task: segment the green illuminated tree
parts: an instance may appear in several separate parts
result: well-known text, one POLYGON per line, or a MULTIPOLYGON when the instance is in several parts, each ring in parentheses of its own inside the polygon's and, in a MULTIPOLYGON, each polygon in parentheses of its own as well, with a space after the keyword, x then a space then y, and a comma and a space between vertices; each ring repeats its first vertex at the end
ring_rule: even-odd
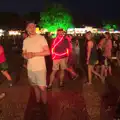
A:
POLYGON ((113 29, 116 30, 118 29, 118 26, 114 24, 105 24, 103 28, 107 30, 113 29))
POLYGON ((110 24, 106 24, 103 28, 107 30, 113 29, 112 28, 110 24))
POLYGON ((72 23, 72 18, 68 12, 67 13, 67 9, 66 11, 61 4, 53 4, 52 6, 48 8, 45 12, 41 13, 40 23, 38 24, 41 28, 45 28, 48 29, 49 32, 53 32, 57 30, 59 28, 64 28, 62 29, 66 30, 71 27, 73 26, 72 23))

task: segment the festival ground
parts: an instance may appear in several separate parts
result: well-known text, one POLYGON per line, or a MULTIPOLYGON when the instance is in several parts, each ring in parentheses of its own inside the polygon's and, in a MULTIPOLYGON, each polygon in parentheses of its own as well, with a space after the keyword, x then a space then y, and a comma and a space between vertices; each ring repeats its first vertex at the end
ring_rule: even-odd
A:
MULTIPOLYGON (((113 77, 108 77, 105 84, 102 84, 100 80, 93 80, 93 85, 88 86, 90 85, 85 84, 86 79, 81 70, 81 75, 77 80, 73 81, 68 78, 70 77, 65 77, 65 87, 61 90, 58 85, 58 80, 55 81, 54 87, 52 91, 48 91, 48 108, 47 110, 48 116, 47 120, 113 120, 115 113, 116 106, 120 91, 119 84, 119 79, 120 69, 118 68, 113 68, 113 77)), ((12 53, 6 58, 8 58, 10 69, 10 71, 14 79, 14 85, 12 88, 8 88, 7 84, 7 80, 6 82, 3 76, 0 77, 1 79, 0 92, 6 92, 6 97, 1 101, 0 102, 0 107, 1 111, 0 116, 0 120, 44 120, 45 118, 44 114, 43 113, 42 106, 36 106, 35 101, 35 97, 32 90, 29 86, 28 83, 28 79, 26 74, 26 70, 24 68, 20 67, 22 62, 20 61, 22 61, 21 57, 12 53)), ((66 73, 66 76, 68 76, 68 73, 66 73)))

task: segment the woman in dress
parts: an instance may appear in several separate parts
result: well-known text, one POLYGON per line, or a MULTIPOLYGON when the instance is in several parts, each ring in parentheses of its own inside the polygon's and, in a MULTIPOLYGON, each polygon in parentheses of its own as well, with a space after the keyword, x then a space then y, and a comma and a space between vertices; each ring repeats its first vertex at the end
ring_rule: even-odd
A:
POLYGON ((86 38, 86 62, 88 66, 88 84, 92 84, 92 77, 94 73, 97 77, 98 76, 102 81, 103 79, 101 75, 100 77, 100 74, 96 72, 94 68, 96 64, 98 59, 97 54, 96 44, 94 42, 92 38, 92 33, 91 32, 87 32, 85 36, 86 38))

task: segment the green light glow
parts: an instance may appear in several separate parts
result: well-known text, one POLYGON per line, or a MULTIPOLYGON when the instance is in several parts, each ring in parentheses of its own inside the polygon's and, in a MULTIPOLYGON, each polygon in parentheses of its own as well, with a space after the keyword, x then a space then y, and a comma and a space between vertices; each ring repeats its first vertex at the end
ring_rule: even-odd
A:
POLYGON ((55 4, 53 5, 49 8, 48 8, 46 12, 44 12, 41 14, 41 18, 40 21, 39 26, 43 28, 47 28, 49 32, 53 32, 57 30, 59 28, 64 28, 62 29, 66 30, 70 27, 73 26, 72 23, 72 18, 66 10, 59 4, 55 4))
POLYGON ((106 24, 104 27, 104 29, 108 30, 112 29, 111 25, 110 24, 106 24))
POLYGON ((113 29, 116 30, 118 29, 118 26, 114 24, 113 25, 111 24, 106 24, 106 26, 105 24, 103 28, 107 30, 113 29))

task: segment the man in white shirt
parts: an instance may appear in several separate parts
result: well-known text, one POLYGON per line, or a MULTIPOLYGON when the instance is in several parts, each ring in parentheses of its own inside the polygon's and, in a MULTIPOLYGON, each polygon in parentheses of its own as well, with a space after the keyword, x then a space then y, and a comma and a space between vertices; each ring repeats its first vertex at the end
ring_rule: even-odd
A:
POLYGON ((45 60, 44 56, 50 55, 50 53, 48 45, 46 40, 43 36, 36 34, 36 26, 33 22, 27 24, 26 31, 27 31, 29 36, 24 40, 23 47, 23 53, 24 59, 25 57, 28 61, 27 66, 28 72, 28 76, 30 80, 30 82, 34 89, 36 97, 36 102, 38 103, 40 102, 40 98, 41 98, 43 103, 45 104, 47 103, 47 99, 46 82, 46 67, 45 60))

